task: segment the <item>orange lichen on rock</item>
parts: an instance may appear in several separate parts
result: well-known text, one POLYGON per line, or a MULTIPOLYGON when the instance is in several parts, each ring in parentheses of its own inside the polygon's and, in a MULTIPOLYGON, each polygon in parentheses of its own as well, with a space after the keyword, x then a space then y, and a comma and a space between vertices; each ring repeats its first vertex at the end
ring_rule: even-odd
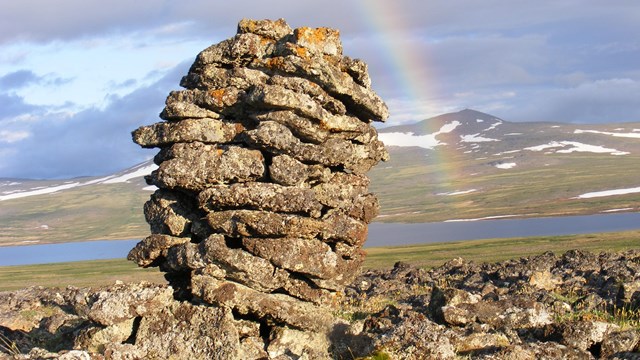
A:
POLYGON ((271 58, 265 59, 264 63, 263 61, 264 66, 270 69, 284 69, 285 67, 286 62, 284 58, 282 57, 273 57, 271 58))
POLYGON ((221 107, 224 103, 225 89, 217 89, 213 90, 211 90, 207 93, 216 101, 217 105, 218 103, 221 107))
POLYGON ((312 51, 323 53, 330 55, 342 55, 342 45, 340 39, 340 34, 338 30, 324 27, 316 28, 302 27, 294 30, 294 42, 298 45, 302 46, 312 51))
POLYGON ((305 42, 320 43, 326 41, 326 39, 332 35, 336 37, 339 36, 339 32, 340 31, 324 27, 318 28, 313 29, 308 27, 299 27, 294 33, 297 42, 305 42))
POLYGON ((306 58, 308 57, 308 53, 306 49, 305 48, 300 46, 297 46, 293 48, 294 52, 300 57, 302 58, 306 58))

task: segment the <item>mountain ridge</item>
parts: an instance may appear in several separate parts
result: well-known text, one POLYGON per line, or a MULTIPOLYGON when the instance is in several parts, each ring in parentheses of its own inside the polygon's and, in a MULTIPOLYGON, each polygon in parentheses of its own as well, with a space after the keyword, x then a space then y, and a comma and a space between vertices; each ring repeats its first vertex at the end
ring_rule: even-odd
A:
MULTIPOLYGON (((470 109, 447 114, 408 125, 401 125, 378 129, 379 135, 389 149, 391 159, 371 171, 371 191, 378 194, 381 205, 381 214, 375 221, 388 222, 428 222, 463 219, 574 215, 639 210, 640 194, 631 190, 640 188, 640 170, 636 165, 640 160, 640 123, 626 123, 605 125, 573 124, 542 122, 516 123, 470 109), (589 198, 579 197, 590 193, 605 194, 589 198)), ((147 185, 142 177, 156 168, 151 160, 110 175, 59 180, 0 179, 0 246, 34 243, 111 239, 140 238, 148 231, 141 208, 155 188, 147 185)))
POLYGON ((637 140, 623 141, 619 139, 640 139, 640 123, 592 124, 574 124, 547 122, 510 122, 491 115, 468 109, 459 112, 446 114, 427 119, 414 124, 389 127, 379 130, 379 137, 388 146, 397 146, 404 147, 413 146, 430 149, 443 145, 454 145, 464 153, 480 153, 486 155, 491 155, 524 151, 557 151, 561 153, 580 152, 591 152, 610 153, 614 155, 627 155, 628 153, 640 151, 640 144, 637 140), (621 146, 621 150, 616 149, 615 146, 621 146))

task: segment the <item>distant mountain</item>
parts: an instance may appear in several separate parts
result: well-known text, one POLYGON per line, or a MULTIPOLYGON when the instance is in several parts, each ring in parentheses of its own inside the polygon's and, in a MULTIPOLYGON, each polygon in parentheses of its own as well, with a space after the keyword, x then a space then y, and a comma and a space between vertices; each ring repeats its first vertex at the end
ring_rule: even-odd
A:
MULTIPOLYGON (((18 179, 7 179, 0 178, 0 201, 8 200, 40 195, 51 194, 70 189, 94 185, 103 185, 123 183, 134 183, 138 184, 144 176, 149 174, 158 167, 151 161, 147 161, 117 173, 103 177, 85 177, 66 180, 40 180, 18 179)), ((156 186, 148 186, 145 184, 141 190, 155 190, 156 186)))
MULTIPOLYGON (((372 191, 378 194, 381 205, 381 215, 375 221, 400 222, 420 222, 490 218, 569 215, 640 210, 640 123, 601 124, 597 125, 532 122, 510 122, 488 114, 468 109, 459 112, 446 114, 408 125, 389 127, 379 130, 379 137, 389 148, 390 160, 377 166, 369 173, 372 191)), ((66 180, 32 180, 0 179, 0 245, 105 239, 141 238, 149 231, 142 212, 143 205, 155 187, 147 185, 142 177, 158 167, 150 161, 108 176, 78 178, 66 180)))
POLYGON ((155 187, 147 185, 143 177, 158 167, 149 161, 108 176, 75 178, 66 180, 46 180, 0 179, 0 246, 87 240, 140 238, 149 231, 141 208, 155 187))
POLYGON ((389 127, 380 130, 380 139, 388 146, 397 146, 404 147, 413 146, 428 149, 434 149, 439 146, 452 146, 464 153, 482 154, 496 156, 495 152, 499 150, 513 154, 517 152, 541 152, 576 153, 581 152, 608 153, 614 155, 625 155, 640 150, 640 123, 609 124, 603 125, 581 125, 561 123, 527 122, 509 122, 488 114, 467 109, 459 112, 442 115, 419 122, 415 124, 389 127), (635 139, 630 141, 624 141, 620 139, 635 139))
POLYGON ((510 122, 482 112, 467 109, 459 112, 442 115, 413 124, 389 127, 379 130, 379 137, 388 147, 392 159, 371 171, 372 189, 380 194, 383 206, 381 221, 437 221, 457 219, 475 219, 487 217, 546 216, 639 210, 640 196, 640 123, 599 124, 595 125, 542 122, 510 122))
POLYGON ((447 125, 454 127, 460 126, 467 132, 476 133, 485 131, 492 126, 497 126, 505 121, 492 115, 469 109, 467 109, 453 113, 449 113, 441 115, 418 122, 414 124, 387 127, 379 131, 382 133, 412 133, 415 135, 427 135, 435 132, 447 125))

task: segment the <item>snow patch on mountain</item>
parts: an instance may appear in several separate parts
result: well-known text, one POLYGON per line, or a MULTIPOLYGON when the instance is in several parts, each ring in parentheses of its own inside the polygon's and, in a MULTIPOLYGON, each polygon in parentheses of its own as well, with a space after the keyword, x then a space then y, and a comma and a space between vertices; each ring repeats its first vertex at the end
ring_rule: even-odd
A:
MULTIPOLYGON (((149 174, 159 166, 153 164, 148 165, 137 166, 125 172, 118 174, 85 181, 79 181, 69 182, 42 187, 36 187, 28 189, 20 189, 0 192, 0 201, 8 200, 40 195, 51 194, 78 187, 99 184, 108 184, 125 183, 132 179, 142 177, 149 174)), ((145 187, 144 190, 155 191, 155 185, 152 190, 150 187, 145 187)), ((12 182, 7 185, 18 185, 21 183, 12 182)))
POLYGON ((477 191, 477 189, 470 189, 468 190, 454 191, 452 192, 438 193, 435 195, 442 196, 450 196, 461 195, 471 193, 477 191))
POLYGON ((480 142, 484 142, 501 141, 497 139, 482 137, 478 132, 477 134, 465 135, 460 135, 461 141, 464 142, 473 143, 480 142))
POLYGON ((497 168, 500 169, 510 169, 518 165, 514 162, 510 162, 508 163, 500 163, 493 165, 497 168))
POLYGON ((0 187, 7 186, 13 186, 22 184, 20 182, 10 181, 2 181, 4 182, 0 182, 0 187))
POLYGON ((127 182, 134 178, 142 177, 149 174, 153 171, 159 167, 155 164, 151 164, 137 169, 133 171, 119 176, 111 179, 106 180, 102 183, 106 184, 110 184, 127 182))
POLYGON ((502 121, 498 121, 494 123, 493 123, 490 127, 485 130, 485 131, 489 131, 494 129, 496 128, 503 123, 502 121))
POLYGON ((413 146, 428 149, 432 149, 437 146, 442 145, 446 145, 446 143, 440 142, 436 137, 441 134, 449 133, 461 124, 458 120, 444 125, 435 133, 424 135, 415 135, 412 132, 408 133, 393 132, 389 133, 379 133, 378 138, 387 146, 395 146, 408 147, 413 146))
POLYGON ((511 154, 516 153, 522 151, 519 149, 515 149, 517 150, 511 150, 498 153, 492 155, 497 156, 502 156, 506 154, 511 154))
POLYGON ((604 197, 622 195, 630 194, 635 193, 640 193, 640 187, 633 188, 615 189, 602 191, 592 192, 586 193, 573 198, 571 199, 584 199, 600 197, 604 197))
POLYGON ((55 186, 42 188, 34 190, 29 191, 17 192, 13 192, 8 194, 0 195, 0 201, 20 198, 37 195, 51 194, 56 192, 73 188, 84 185, 78 182, 66 184, 55 186))
POLYGON ((525 148, 522 150, 536 151, 536 152, 545 150, 546 149, 559 147, 563 147, 564 145, 559 142, 553 141, 549 143, 525 148))
MULTIPOLYGON (((592 133, 597 134, 609 135, 614 137, 635 138, 640 138, 640 133, 630 132, 632 133, 626 132, 625 133, 619 132, 609 132, 592 130, 588 130, 576 129, 575 131, 574 129, 574 134, 592 133)), ((634 131, 636 130, 638 129, 634 129, 634 131)))
POLYGON ((621 151, 614 149, 606 148, 601 146, 595 145, 591 145, 578 142, 570 141, 553 141, 546 144, 524 148, 524 150, 535 151, 540 151, 548 149, 563 148, 560 150, 555 150, 556 153, 590 152, 595 153, 609 153, 612 155, 626 155, 630 154, 629 152, 621 151))
POLYGON ((480 218, 462 219, 454 219, 446 220, 443 222, 471 222, 485 220, 491 220, 508 218, 522 216, 520 215, 497 215, 495 216, 489 216, 480 218))
POLYGON ((626 207, 628 208, 618 208, 606 210, 601 211, 601 213, 607 213, 620 212, 634 210, 634 208, 630 207, 626 207))

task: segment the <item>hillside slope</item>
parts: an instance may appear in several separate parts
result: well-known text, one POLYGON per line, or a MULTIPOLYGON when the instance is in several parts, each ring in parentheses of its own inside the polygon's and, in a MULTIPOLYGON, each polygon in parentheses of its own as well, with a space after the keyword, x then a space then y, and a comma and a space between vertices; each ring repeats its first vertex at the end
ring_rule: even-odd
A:
MULTIPOLYGON (((378 193, 381 205, 381 215, 375 221, 392 222, 423 222, 486 218, 571 215, 621 211, 639 211, 640 198, 640 123, 593 125, 557 123, 513 123, 470 109, 425 120, 415 124, 389 127, 379 130, 380 137, 388 147, 391 159, 370 171, 371 191, 378 193)), ((0 179, 0 246, 21 244, 108 239, 140 238, 149 232, 141 208, 155 187, 146 186, 143 177, 156 167, 148 161, 107 177, 93 177, 64 180, 30 180, 0 179)))
POLYGON ((492 217, 573 215, 617 211, 637 211, 640 198, 640 169, 637 165, 640 160, 640 123, 594 125, 532 122, 528 123, 513 123, 472 110, 443 115, 411 125, 391 127, 380 130, 380 137, 389 149, 391 160, 371 171, 372 191, 379 193, 383 209, 378 221, 400 221, 417 222, 492 217), (619 190, 616 195, 608 190, 619 190))
POLYGON ((141 207, 155 188, 146 185, 143 177, 157 167, 151 163, 143 163, 121 172, 105 177, 91 177, 66 180, 34 180, 0 179, 0 246, 108 239, 122 239, 139 238, 149 231, 141 207))

